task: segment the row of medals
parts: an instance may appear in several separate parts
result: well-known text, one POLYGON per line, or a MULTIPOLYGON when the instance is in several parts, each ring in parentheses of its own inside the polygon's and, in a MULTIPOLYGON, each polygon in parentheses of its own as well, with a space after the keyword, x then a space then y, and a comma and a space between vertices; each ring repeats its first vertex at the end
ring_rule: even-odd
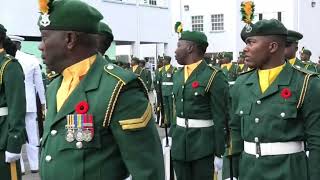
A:
POLYGON ((84 129, 86 130, 80 129, 68 129, 66 135, 65 139, 66 139, 67 142, 74 142, 72 141, 77 140, 79 142, 86 141, 84 142, 89 142, 91 141, 93 136, 92 133, 89 128, 84 129))

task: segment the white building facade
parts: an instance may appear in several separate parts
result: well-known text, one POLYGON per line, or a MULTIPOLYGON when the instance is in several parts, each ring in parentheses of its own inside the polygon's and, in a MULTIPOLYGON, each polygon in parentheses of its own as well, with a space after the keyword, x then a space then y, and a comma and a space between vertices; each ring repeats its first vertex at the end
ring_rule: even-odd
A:
MULTIPOLYGON (((226 0, 222 1, 218 0, 178 0, 174 1, 171 1, 171 9, 176 11, 172 13, 172 18, 173 26, 176 21, 181 21, 185 30, 196 30, 204 32, 208 36, 209 46, 206 53, 229 52, 233 52, 235 61, 238 57, 239 53, 245 45, 240 38, 240 33, 244 24, 241 20, 240 8, 241 0, 226 0)), ((319 60, 320 52, 319 43, 320 39, 320 35, 318 32, 320 29, 320 22, 317 20, 320 19, 320 0, 253 0, 255 4, 255 21, 262 19, 269 19, 273 18, 281 20, 288 29, 295 30, 301 32, 304 36, 299 45, 299 51, 303 47, 311 50, 313 54, 311 58, 315 62, 319 60)), ((177 38, 171 38, 170 48, 169 53, 173 55, 176 46, 177 38)))
MULTIPOLYGON (((169 32, 171 28, 171 20, 168 0, 82 0, 98 9, 102 13, 104 17, 103 21, 109 25, 113 32, 116 46, 127 45, 131 51, 127 54, 142 58, 148 56, 156 57, 158 55, 165 53, 169 39, 169 32), (146 46, 147 43, 151 46, 146 46)), ((0 12, 0 23, 4 25, 8 30, 7 34, 13 34, 35 39, 40 40, 40 32, 37 23, 39 17, 38 0, 31 0, 25 1, 17 0, 3 0, 0 12)), ((116 55, 116 48, 114 48, 114 53, 111 57, 116 55)))

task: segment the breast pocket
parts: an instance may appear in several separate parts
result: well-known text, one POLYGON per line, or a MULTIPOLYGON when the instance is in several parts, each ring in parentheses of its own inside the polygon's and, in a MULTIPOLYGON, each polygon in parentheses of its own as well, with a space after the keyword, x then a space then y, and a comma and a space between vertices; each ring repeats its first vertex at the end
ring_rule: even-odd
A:
POLYGON ((205 88, 204 86, 200 86, 196 88, 193 88, 192 92, 194 96, 203 96, 201 97, 205 96, 206 93, 205 88))
POLYGON ((251 105, 252 107, 251 103, 247 103, 245 104, 240 104, 236 110, 235 114, 243 118, 244 117, 248 116, 249 114, 250 116, 251 110, 251 105))
POLYGON ((288 104, 281 104, 280 108, 279 106, 279 112, 278 110, 276 116, 280 117, 281 119, 288 120, 293 120, 297 119, 297 109, 296 104, 292 103, 288 104))

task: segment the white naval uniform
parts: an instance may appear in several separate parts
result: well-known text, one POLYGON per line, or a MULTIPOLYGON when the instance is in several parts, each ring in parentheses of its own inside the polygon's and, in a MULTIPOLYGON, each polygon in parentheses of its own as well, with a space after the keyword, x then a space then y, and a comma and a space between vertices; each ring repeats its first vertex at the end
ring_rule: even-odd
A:
MULTIPOLYGON (((36 92, 38 93, 40 100, 41 104, 45 104, 45 92, 42 77, 42 75, 38 60, 35 56, 27 54, 23 52, 18 50, 16 54, 16 57, 21 65, 23 69, 25 77, 26 106, 26 114, 25 121, 27 134, 28 138, 28 142, 26 145, 26 150, 31 170, 39 170, 39 139, 38 124, 36 120, 37 118, 36 92)), ((21 157, 20 161, 21 163, 21 168, 22 172, 25 172, 24 163, 21 157)))

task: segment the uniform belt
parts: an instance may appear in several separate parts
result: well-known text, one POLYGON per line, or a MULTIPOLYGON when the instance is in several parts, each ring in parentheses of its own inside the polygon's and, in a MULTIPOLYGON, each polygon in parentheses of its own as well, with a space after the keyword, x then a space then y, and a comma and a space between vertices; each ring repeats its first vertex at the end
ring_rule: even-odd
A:
POLYGON ((189 128, 199 128, 210 127, 214 125, 213 121, 211 120, 192 119, 183 118, 177 117, 176 121, 177 125, 182 127, 189 128))
POLYGON ((8 114, 8 107, 1 107, 0 110, 0 116, 7 116, 8 114))
POLYGON ((173 85, 173 82, 162 82, 162 85, 173 85))
POLYGON ((244 141, 244 152, 248 153, 246 154, 256 155, 256 157, 263 156, 276 155, 280 155, 291 154, 300 152, 304 151, 304 143, 301 141, 283 142, 263 143, 256 143, 244 141))

